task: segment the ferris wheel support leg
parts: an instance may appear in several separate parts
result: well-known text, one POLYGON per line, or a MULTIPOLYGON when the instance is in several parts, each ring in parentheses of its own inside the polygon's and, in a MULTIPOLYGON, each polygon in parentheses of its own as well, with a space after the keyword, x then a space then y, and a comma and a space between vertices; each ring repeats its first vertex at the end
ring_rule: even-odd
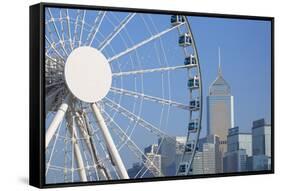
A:
POLYGON ((109 177, 105 171, 105 170, 101 165, 97 156, 95 145, 93 144, 92 139, 89 134, 90 131, 89 124, 86 118, 85 117, 81 118, 81 116, 79 119, 84 121, 85 122, 84 126, 78 125, 78 128, 83 136, 85 140, 84 140, 87 146, 91 156, 93 164, 94 164, 98 167, 96 169, 97 177, 98 181, 101 177, 102 180, 108 180, 109 178, 109 177))
POLYGON ((113 141, 113 140, 102 115, 99 109, 96 104, 97 103, 92 103, 91 106, 95 117, 105 140, 107 148, 111 155, 113 161, 116 166, 119 176, 123 179, 129 179, 127 172, 122 160, 116 147, 113 141))
POLYGON ((83 182, 87 181, 87 177, 86 173, 82 156, 80 148, 78 143, 77 140, 76 124, 75 117, 73 117, 72 126, 73 127, 68 126, 69 131, 72 136, 73 147, 74 151, 74 155, 76 159, 77 166, 79 170, 78 170, 80 178, 83 182))
POLYGON ((59 108, 54 118, 48 128, 46 133, 45 144, 45 148, 47 148, 54 135, 63 119, 68 108, 70 97, 69 93, 66 97, 66 98, 59 108))

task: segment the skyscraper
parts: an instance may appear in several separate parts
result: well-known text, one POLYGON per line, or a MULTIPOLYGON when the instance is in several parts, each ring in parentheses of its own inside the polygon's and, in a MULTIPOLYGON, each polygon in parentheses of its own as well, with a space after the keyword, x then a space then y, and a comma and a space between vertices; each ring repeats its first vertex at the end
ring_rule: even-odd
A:
POLYGON ((243 133, 239 131, 239 126, 232 128, 231 127, 228 131, 227 142, 227 151, 224 155, 223 160, 223 172, 240 172, 248 170, 247 165, 247 161, 248 157, 252 156, 252 135, 249 133, 243 133))
POLYGON ((160 138, 158 141, 159 149, 159 153, 161 156, 161 171, 164 176, 171 176, 175 175, 176 171, 176 139, 174 136, 173 138, 167 137, 163 137, 165 138, 160 138))
POLYGON ((209 135, 205 137, 200 139, 198 143, 198 150, 202 152, 203 153, 204 161, 203 159, 204 167, 204 173, 212 174, 214 173, 218 173, 222 172, 222 168, 221 163, 222 165, 222 159, 221 154, 219 149, 220 143, 219 137, 215 135, 209 135))
POLYGON ((252 136, 253 142, 252 141, 253 151, 253 155, 265 155, 269 157, 271 156, 271 125, 267 124, 266 124, 264 119, 260 119, 253 122, 252 132, 252 136))
POLYGON ((216 78, 210 86, 209 89, 209 94, 207 97, 207 135, 215 135, 219 136, 220 142, 220 150, 223 155, 226 151, 226 144, 228 129, 234 127, 234 116, 233 97, 231 94, 231 89, 229 85, 224 78, 222 74, 220 56, 220 50, 219 53, 219 64, 218 73, 216 78))
POLYGON ((246 153, 248 156, 252 156, 252 137, 251 133, 246 133, 240 132, 239 128, 237 125, 236 127, 229 129, 227 139, 227 152, 237 151, 237 150, 241 149, 245 149, 246 153))
POLYGON ((253 122, 252 133, 252 146, 253 150, 252 165, 252 170, 270 170, 271 168, 271 126, 270 124, 266 124, 264 119, 260 119, 253 122))

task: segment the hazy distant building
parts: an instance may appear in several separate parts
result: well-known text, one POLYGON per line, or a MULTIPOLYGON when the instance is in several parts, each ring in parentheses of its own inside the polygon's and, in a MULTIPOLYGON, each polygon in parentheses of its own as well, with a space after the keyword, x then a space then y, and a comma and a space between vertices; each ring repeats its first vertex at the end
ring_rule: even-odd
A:
POLYGON ((213 174, 221 172, 220 165, 221 167, 221 159, 219 151, 219 140, 218 136, 212 135, 210 135, 203 138, 199 139, 197 147, 198 148, 196 153, 194 157, 191 169, 191 174, 213 174))
POLYGON ((236 127, 229 129, 227 139, 227 152, 231 152, 236 151, 240 149, 245 149, 246 153, 248 156, 252 156, 252 137, 251 133, 246 133, 240 132, 238 125, 237 127, 236 127))
POLYGON ((225 173, 230 172, 240 172, 247 171, 247 157, 246 150, 244 149, 240 149, 235 151, 226 152, 223 159, 223 170, 225 173))
POLYGON ((270 157, 271 155, 271 125, 267 124, 266 124, 264 119, 260 119, 253 122, 252 133, 252 139, 253 139, 252 143, 253 151, 253 155, 265 155, 270 157))
POLYGON ((271 170, 271 157, 269 157, 265 155, 254 155, 252 158, 252 170, 256 171, 267 170, 271 170))
MULTIPOLYGON (((220 140, 220 151, 223 156, 227 149, 226 143, 227 139, 228 129, 234 127, 234 99, 231 93, 231 88, 230 86, 223 77, 221 69, 221 65, 219 60, 219 65, 218 74, 216 78, 210 86, 209 89, 209 94, 207 97, 207 135, 217 135, 220 140)), ((222 169, 222 163, 221 166, 222 169)))
POLYGON ((202 152, 203 152, 204 160, 204 173, 212 174, 213 173, 218 173, 222 172, 222 166, 221 168, 222 160, 221 153, 219 148, 220 146, 220 141, 218 136, 214 135, 209 135, 205 137, 200 139, 199 138, 198 146, 198 150, 202 152))
POLYGON ((161 156, 161 171, 164 176, 174 176, 176 173, 176 156, 177 158, 176 151, 176 138, 164 137, 166 138, 160 138, 158 141, 159 149, 159 153, 161 156))
POLYGON ((227 151, 224 155, 223 160, 223 172, 238 172, 247 171, 248 169, 247 165, 248 163, 247 161, 248 157, 252 156, 252 136, 250 133, 246 133, 240 132, 239 128, 238 126, 228 130, 227 143, 227 151))
POLYGON ((128 176, 132 179, 138 178, 149 177, 153 177, 153 174, 148 170, 147 169, 143 164, 144 163, 133 163, 132 167, 127 170, 128 174, 128 176))
POLYGON ((252 170, 270 170, 271 168, 271 126, 270 124, 266 124, 264 119, 260 119, 253 122, 252 133, 252 140, 253 156, 251 159, 252 166, 252 170))

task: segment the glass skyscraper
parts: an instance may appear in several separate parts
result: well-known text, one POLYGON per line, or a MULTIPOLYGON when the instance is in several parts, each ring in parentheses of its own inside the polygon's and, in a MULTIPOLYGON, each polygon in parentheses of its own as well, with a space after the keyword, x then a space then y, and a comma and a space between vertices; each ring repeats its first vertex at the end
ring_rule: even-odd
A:
POLYGON ((219 63, 218 75, 214 81, 209 88, 209 94, 207 97, 207 135, 215 135, 219 136, 220 142, 220 149, 222 156, 226 151, 227 146, 226 146, 228 130, 234 126, 234 116, 233 97, 231 94, 231 89, 229 85, 223 77, 221 69, 221 64, 219 63))

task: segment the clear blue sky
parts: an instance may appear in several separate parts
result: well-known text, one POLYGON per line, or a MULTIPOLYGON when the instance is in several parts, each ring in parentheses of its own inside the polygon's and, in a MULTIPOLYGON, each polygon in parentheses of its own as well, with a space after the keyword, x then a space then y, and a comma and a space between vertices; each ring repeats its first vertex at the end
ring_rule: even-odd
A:
MULTIPOLYGON (((234 101, 235 125, 239 126, 245 131, 250 131, 252 121, 261 118, 266 118, 267 122, 270 122, 271 112, 271 107, 270 102, 271 98, 271 30, 270 22, 249 20, 229 19, 201 18, 193 16, 190 20, 192 28, 198 48, 202 69, 204 88, 204 95, 206 96, 208 91, 208 87, 215 77, 217 73, 218 59, 217 47, 220 46, 221 50, 222 70, 224 77, 230 85, 234 101)), ((203 128, 206 123, 206 114, 205 114, 203 125, 203 128)), ((206 113, 206 106, 204 108, 206 113)))

